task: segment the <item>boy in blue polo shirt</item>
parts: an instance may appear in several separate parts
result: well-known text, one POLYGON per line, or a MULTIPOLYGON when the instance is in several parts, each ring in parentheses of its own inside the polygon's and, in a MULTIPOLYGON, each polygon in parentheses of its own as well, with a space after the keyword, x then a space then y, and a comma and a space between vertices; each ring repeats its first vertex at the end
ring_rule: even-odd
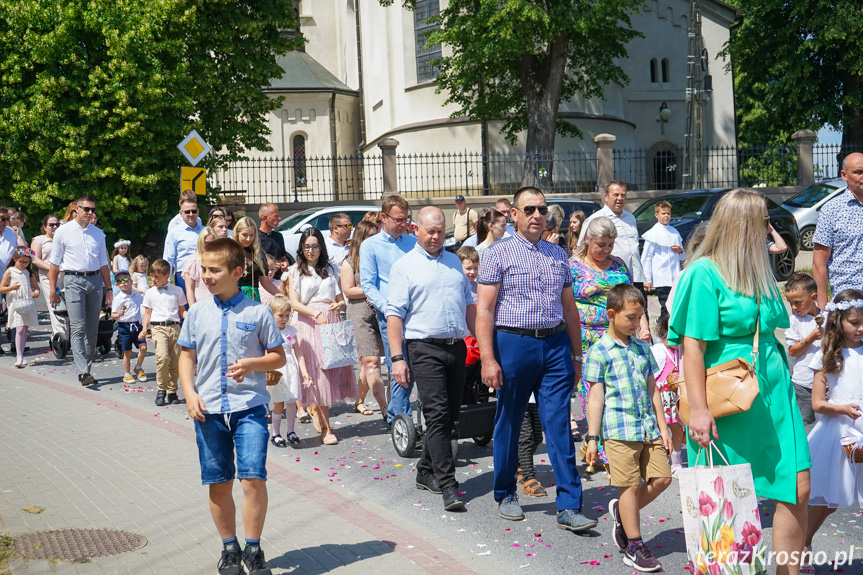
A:
POLYGON ((598 460, 597 443, 601 432, 607 458, 611 486, 620 488, 620 497, 608 503, 614 522, 613 539, 616 546, 625 552, 622 562, 638 570, 650 572, 660 570, 661 565, 640 537, 640 509, 652 501, 671 484, 670 458, 671 441, 666 425, 662 401, 653 375, 658 369, 649 345, 634 336, 644 311, 645 301, 640 291, 631 284, 618 284, 609 291, 607 297, 608 331, 588 349, 583 368, 583 379, 590 387, 586 460, 590 465, 598 460))
POLYGON ((244 270, 245 253, 238 243, 226 238, 205 244, 202 254, 202 279, 214 296, 190 307, 177 342, 182 347, 179 365, 180 379, 187 402, 187 409, 195 424, 203 484, 209 486, 209 507, 224 545, 217 571, 222 575, 239 575, 244 573, 240 557, 251 575, 270 575, 260 542, 267 506, 266 455, 269 438, 267 423, 267 406, 269 399, 264 372, 282 367, 286 362, 281 335, 268 308, 245 297, 236 285, 244 270), (234 476, 240 479, 243 490, 243 512, 246 546, 242 553, 236 536, 235 509, 232 490, 234 476))

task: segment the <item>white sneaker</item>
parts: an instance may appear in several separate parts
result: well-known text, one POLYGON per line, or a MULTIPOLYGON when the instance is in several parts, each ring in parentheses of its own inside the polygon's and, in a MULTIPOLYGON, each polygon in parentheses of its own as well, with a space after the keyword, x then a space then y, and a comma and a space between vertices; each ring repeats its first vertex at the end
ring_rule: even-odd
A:
POLYGON ((673 478, 677 478, 678 476, 679 471, 683 469, 683 466, 680 464, 672 464, 671 467, 671 475, 673 478))

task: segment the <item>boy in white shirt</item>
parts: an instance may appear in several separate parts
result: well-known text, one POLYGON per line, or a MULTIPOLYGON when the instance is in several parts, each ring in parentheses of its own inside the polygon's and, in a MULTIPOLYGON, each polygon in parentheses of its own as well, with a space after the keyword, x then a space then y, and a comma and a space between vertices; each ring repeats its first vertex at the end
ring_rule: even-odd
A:
POLYGON ((655 205, 656 224, 642 236, 645 241, 641 261, 645 278, 644 287, 646 291, 655 290, 661 308, 660 317, 656 320, 657 324, 671 312, 665 307, 672 286, 680 272, 680 265, 684 258, 683 241, 679 233, 674 227, 669 225, 671 218, 671 205, 668 201, 662 200, 655 205))
POLYGON ((140 292, 133 291, 130 273, 124 269, 115 274, 115 283, 119 290, 117 296, 113 299, 111 311, 111 318, 117 322, 118 339, 123 353, 124 376, 123 381, 128 384, 134 384, 135 378, 130 370, 132 350, 133 345, 138 348, 138 355, 134 373, 142 383, 148 380, 142 368, 142 364, 146 355, 147 345, 145 339, 139 339, 142 330, 141 321, 141 308, 144 296, 140 292))
POLYGON ((814 425, 816 419, 811 400, 814 372, 809 367, 812 358, 820 351, 825 315, 817 306, 817 285, 813 277, 804 273, 795 273, 786 281, 785 296, 791 307, 790 324, 785 333, 787 350, 792 359, 791 368, 791 377, 797 399, 798 406, 807 431, 814 425))
POLYGON ((157 394, 155 401, 156 406, 184 403, 177 396, 179 372, 179 356, 180 348, 177 342, 180 332, 180 322, 186 313, 185 306, 187 302, 183 288, 168 283, 171 272, 171 266, 166 260, 159 258, 149 267, 153 285, 144 295, 142 306, 144 308, 141 335, 142 340, 152 325, 152 340, 155 347, 156 362, 157 394))

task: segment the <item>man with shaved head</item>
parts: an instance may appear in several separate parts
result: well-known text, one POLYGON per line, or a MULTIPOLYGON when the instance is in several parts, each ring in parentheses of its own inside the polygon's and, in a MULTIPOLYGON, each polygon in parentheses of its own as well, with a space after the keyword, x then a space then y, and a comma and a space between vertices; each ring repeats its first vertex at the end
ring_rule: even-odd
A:
POLYGON ((826 203, 821 209, 813 241, 813 273, 818 289, 818 306, 824 310, 828 300, 828 284, 834 294, 849 288, 863 290, 863 153, 852 153, 845 157, 842 163, 841 176, 848 186, 845 192, 826 203))
POLYGON ((276 261, 280 270, 285 270, 293 261, 292 255, 288 254, 285 247, 284 238, 281 233, 276 229, 281 220, 278 206, 272 203, 265 203, 260 206, 258 213, 260 222, 259 244, 262 251, 272 256, 276 261))
POLYGON ((460 258, 443 248, 447 224, 443 213, 438 207, 428 206, 421 209, 417 215, 418 239, 414 248, 394 264, 391 271, 387 301, 387 332, 390 350, 400 350, 405 339, 409 365, 403 356, 392 355, 392 375, 398 385, 407 387, 412 369, 422 406, 426 429, 421 458, 417 466, 416 488, 442 494, 444 510, 463 510, 465 505, 458 492, 453 455, 450 440, 454 422, 458 419, 465 376, 466 345, 463 338, 473 333, 476 310, 470 283, 462 271, 460 258))

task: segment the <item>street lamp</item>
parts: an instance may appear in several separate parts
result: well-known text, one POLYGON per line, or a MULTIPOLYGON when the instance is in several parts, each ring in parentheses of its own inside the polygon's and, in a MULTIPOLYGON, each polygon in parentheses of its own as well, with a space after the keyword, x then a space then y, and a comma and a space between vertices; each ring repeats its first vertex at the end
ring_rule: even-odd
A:
POLYGON ((668 107, 666 102, 662 102, 659 112, 660 118, 665 121, 669 120, 672 114, 671 110, 668 107))

